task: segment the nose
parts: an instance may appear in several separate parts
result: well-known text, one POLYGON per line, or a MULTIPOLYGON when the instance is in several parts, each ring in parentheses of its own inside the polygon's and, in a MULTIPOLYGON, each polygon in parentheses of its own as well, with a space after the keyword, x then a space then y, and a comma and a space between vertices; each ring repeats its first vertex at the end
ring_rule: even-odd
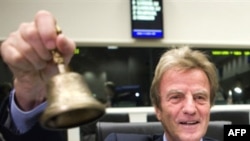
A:
POLYGON ((183 106, 183 113, 189 115, 194 115, 196 112, 197 111, 195 102, 192 96, 189 96, 185 98, 183 106))

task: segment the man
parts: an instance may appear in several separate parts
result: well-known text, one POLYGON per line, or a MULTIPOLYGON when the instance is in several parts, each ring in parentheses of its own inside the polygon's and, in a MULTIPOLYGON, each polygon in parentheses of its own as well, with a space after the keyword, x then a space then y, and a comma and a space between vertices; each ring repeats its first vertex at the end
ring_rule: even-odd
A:
POLYGON ((136 139, 138 141, 212 141, 215 139, 204 137, 207 129, 210 118, 210 109, 213 104, 218 85, 215 66, 209 61, 205 54, 198 51, 194 51, 187 47, 184 47, 176 49, 172 49, 163 54, 159 61, 155 71, 155 75, 153 79, 150 92, 151 98, 157 118, 162 124, 164 128, 164 134, 151 136, 152 135, 112 134, 105 139, 105 141, 119 141, 132 140, 136 139))
POLYGON ((61 132, 51 131, 41 128, 39 122, 38 123, 39 116, 46 106, 46 83, 52 76, 58 73, 57 65, 54 62, 53 64, 51 50, 57 50, 61 53, 65 60, 65 63, 68 64, 73 54, 75 43, 63 35, 64 34, 57 35, 56 28, 56 20, 48 11, 40 11, 36 14, 33 22, 21 24, 17 31, 13 32, 9 36, 1 45, 1 56, 3 60, 8 66, 13 74, 14 78, 14 82, 13 83, 14 89, 3 103, 0 110, 0 131, 3 137, 1 140, 12 141, 53 141, 58 140, 56 141, 66 140, 65 136, 62 138, 61 132))

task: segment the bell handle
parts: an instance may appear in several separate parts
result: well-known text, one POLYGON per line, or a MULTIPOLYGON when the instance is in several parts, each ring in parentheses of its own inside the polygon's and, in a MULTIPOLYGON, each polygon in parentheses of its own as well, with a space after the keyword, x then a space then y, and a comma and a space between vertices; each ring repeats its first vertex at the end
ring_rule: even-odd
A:
MULTIPOLYGON (((58 50, 54 49, 56 50, 53 50, 51 51, 54 63, 58 65, 57 66, 59 71, 59 73, 63 73, 67 72, 65 65, 65 63, 64 59, 61 54, 60 54, 58 50)), ((57 35, 61 34, 62 32, 61 28, 57 25, 56 26, 56 31, 57 35)))

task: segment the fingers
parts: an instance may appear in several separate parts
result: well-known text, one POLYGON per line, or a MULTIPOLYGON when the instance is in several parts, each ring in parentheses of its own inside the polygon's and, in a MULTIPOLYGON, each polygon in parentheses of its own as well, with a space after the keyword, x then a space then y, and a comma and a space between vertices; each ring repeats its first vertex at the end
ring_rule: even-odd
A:
POLYGON ((76 46, 74 41, 65 37, 63 34, 59 34, 61 35, 58 35, 57 42, 56 41, 57 47, 57 48, 61 54, 64 58, 65 64, 68 64, 74 53, 75 46, 76 46))
POLYGON ((56 49, 62 54, 65 59, 65 63, 69 63, 70 60, 73 55, 73 52, 75 47, 75 43, 71 40, 61 34, 57 36, 55 25, 56 27, 56 21, 54 17, 50 13, 46 11, 40 11, 35 15, 34 22, 21 24, 16 32, 12 33, 6 41, 2 43, 1 48, 1 53, 5 62, 14 68, 25 70, 38 70, 45 69, 49 62, 51 62, 52 57, 51 50, 56 49))
MULTIPOLYGON (((30 62, 33 67, 33 69, 38 70, 42 69, 46 66, 47 62, 47 61, 51 60, 52 56, 51 54, 46 48, 41 40, 41 38, 37 29, 34 22, 30 23, 25 23, 20 26, 19 31, 21 37, 20 38, 19 45, 15 45, 17 46, 15 47, 22 55, 24 57, 23 60, 30 62)), ((19 68, 22 69, 24 68, 19 68)))
MULTIPOLYGON (((65 63, 68 64, 73 54, 75 47, 75 43, 71 40, 67 38, 62 34, 58 35, 56 29, 56 21, 55 19, 49 12, 45 11, 41 11, 37 13, 35 19, 35 23, 40 37, 43 44, 47 50, 52 50, 57 48, 61 54, 62 54, 65 59, 65 63)), ((52 56, 40 56, 43 57, 48 57, 51 59, 50 57, 52 56)))
POLYGON ((56 26, 56 21, 55 19, 49 12, 45 11, 40 11, 36 14, 35 19, 35 23, 40 37, 46 48, 50 50, 55 49, 56 45, 56 42, 57 34, 55 26, 56 26))
POLYGON ((19 47, 22 46, 22 48, 28 48, 29 46, 26 42, 21 39, 19 34, 17 33, 19 32, 15 32, 11 34, 8 39, 4 42, 3 43, 1 47, 1 51, 2 57, 4 61, 5 62, 10 66, 12 66, 19 69, 24 70, 28 70, 33 69, 33 65, 23 55, 25 51, 20 52, 20 50, 21 49, 17 48, 17 43, 19 47))

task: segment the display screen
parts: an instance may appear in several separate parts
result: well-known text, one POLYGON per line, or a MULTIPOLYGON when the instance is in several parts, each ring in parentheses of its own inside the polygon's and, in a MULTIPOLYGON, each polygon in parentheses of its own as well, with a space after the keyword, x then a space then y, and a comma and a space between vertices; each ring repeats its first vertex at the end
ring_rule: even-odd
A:
POLYGON ((163 5, 162 0, 130 0, 131 4, 131 12, 132 36, 134 38, 162 38, 164 37, 163 30, 163 5))

